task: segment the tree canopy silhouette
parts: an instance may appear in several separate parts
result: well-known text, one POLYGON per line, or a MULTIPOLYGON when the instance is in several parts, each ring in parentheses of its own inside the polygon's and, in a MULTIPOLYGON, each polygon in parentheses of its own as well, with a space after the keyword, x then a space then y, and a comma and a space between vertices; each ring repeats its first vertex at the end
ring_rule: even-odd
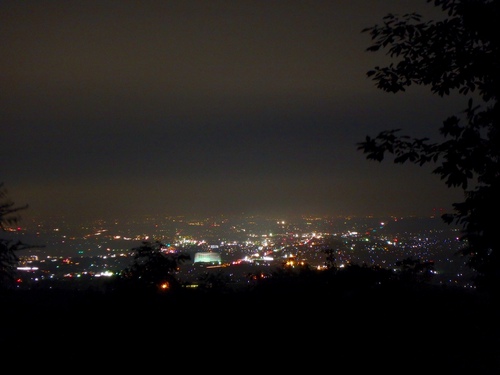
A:
MULTIPOLYGON (((0 238, 0 286, 5 288, 14 283, 16 267, 18 265, 19 259, 17 255, 17 251, 35 247, 24 243, 20 241, 9 238, 0 238)), ((20 206, 16 206, 14 202, 8 197, 8 192, 3 183, 0 183, 0 230, 4 233, 12 229, 11 227, 16 225, 20 219, 18 212, 27 208, 29 205, 20 206)))
POLYGON ((448 187, 458 187, 464 191, 464 201, 453 204, 453 212, 444 214, 442 218, 448 224, 455 223, 461 226, 461 239, 465 245, 459 253, 467 258, 467 263, 475 272, 475 282, 477 287, 500 290, 500 252, 496 218, 500 210, 500 174, 499 161, 500 145, 498 97, 500 66, 497 20, 500 19, 498 0, 426 0, 443 11, 443 20, 424 22, 421 15, 414 13, 401 15, 389 14, 383 18, 383 24, 366 28, 362 31, 370 34, 373 43, 366 51, 375 52, 385 49, 393 62, 383 67, 378 66, 367 72, 367 76, 374 80, 378 88, 391 93, 403 92, 412 84, 429 86, 432 93, 442 96, 455 92, 464 95, 464 111, 446 118, 439 129, 444 141, 432 142, 427 138, 419 139, 400 134, 401 129, 386 130, 373 137, 367 136, 364 141, 358 143, 358 149, 363 151, 368 159, 381 162, 387 154, 392 155, 395 163, 409 162, 420 165, 434 163, 438 166, 432 172, 438 174, 448 187))
POLYGON ((189 254, 174 254, 163 251, 165 245, 159 241, 150 242, 148 241, 143 241, 141 246, 133 248, 134 260, 131 265, 122 272, 118 281, 120 287, 127 286, 141 291, 148 290, 156 292, 161 291, 176 290, 180 285, 175 274, 180 263, 190 260, 189 254))

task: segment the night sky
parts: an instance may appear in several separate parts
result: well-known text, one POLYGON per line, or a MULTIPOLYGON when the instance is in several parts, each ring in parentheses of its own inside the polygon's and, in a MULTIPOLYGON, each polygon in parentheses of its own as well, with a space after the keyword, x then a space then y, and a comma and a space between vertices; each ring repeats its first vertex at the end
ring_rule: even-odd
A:
POLYGON ((406 93, 390 94, 377 89, 365 72, 390 61, 383 53, 365 52, 372 40, 362 29, 380 23, 387 13, 419 12, 433 19, 443 14, 426 0, 233 1, 36 1, 0 1, 0 88, 1 178, 11 199, 19 205, 30 205, 23 215, 107 218, 149 214, 174 215, 213 215, 243 213, 274 215, 304 214, 325 215, 430 215, 438 210, 452 211, 451 203, 463 200, 460 191, 449 189, 429 167, 369 161, 356 145, 368 135, 375 136, 381 130, 400 128, 409 135, 439 140, 437 130, 445 118, 467 107, 465 97, 439 98, 424 87, 410 87, 406 93))

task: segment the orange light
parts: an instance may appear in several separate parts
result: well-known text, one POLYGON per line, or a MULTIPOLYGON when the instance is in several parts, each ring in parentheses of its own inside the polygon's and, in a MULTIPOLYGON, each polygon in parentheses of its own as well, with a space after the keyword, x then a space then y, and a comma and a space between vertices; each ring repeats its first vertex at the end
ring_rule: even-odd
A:
POLYGON ((160 289, 163 290, 167 290, 171 287, 170 286, 169 282, 162 282, 164 283, 160 284, 160 289))

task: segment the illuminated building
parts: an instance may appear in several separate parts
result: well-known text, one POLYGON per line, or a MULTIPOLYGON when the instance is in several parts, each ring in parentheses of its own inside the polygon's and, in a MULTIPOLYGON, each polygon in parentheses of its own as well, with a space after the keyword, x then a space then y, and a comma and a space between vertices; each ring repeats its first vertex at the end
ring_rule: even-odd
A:
POLYGON ((203 263, 201 264, 220 265, 221 263, 221 256, 219 253, 211 252, 199 252, 194 254, 194 264, 198 264, 203 263))

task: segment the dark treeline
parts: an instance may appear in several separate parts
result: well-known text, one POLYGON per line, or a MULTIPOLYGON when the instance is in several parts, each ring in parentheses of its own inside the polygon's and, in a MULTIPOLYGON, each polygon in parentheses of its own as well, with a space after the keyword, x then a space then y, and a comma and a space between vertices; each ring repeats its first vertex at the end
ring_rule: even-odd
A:
POLYGON ((133 347, 135 360, 129 365, 140 371, 162 365, 165 359, 172 355, 187 362, 194 357, 209 363, 218 355, 228 361, 238 358, 252 361, 251 367, 260 368, 252 359, 256 351, 264 351, 267 361, 278 371, 322 371, 327 361, 335 361, 335 368, 354 371, 368 371, 409 372, 494 374, 500 367, 498 352, 499 346, 498 308, 491 294, 473 289, 435 285, 427 281, 433 265, 409 258, 402 261, 398 272, 375 266, 352 264, 344 268, 335 267, 335 249, 326 249, 326 270, 320 271, 306 265, 291 267, 283 265, 265 273, 258 270, 249 274, 247 286, 234 289, 227 274, 217 272, 201 275, 198 288, 187 288, 175 279, 175 268, 186 259, 184 254, 166 255, 161 250, 161 243, 145 243, 135 250, 135 262, 99 288, 65 288, 4 289, 1 294, 2 312, 6 323, 2 328, 2 348, 12 358, 30 355, 32 368, 52 367, 45 362, 50 358, 57 358, 64 363, 80 362, 84 369, 100 369, 98 362, 113 370, 127 367, 123 359, 133 347), (293 358, 282 358, 283 351, 293 358))

